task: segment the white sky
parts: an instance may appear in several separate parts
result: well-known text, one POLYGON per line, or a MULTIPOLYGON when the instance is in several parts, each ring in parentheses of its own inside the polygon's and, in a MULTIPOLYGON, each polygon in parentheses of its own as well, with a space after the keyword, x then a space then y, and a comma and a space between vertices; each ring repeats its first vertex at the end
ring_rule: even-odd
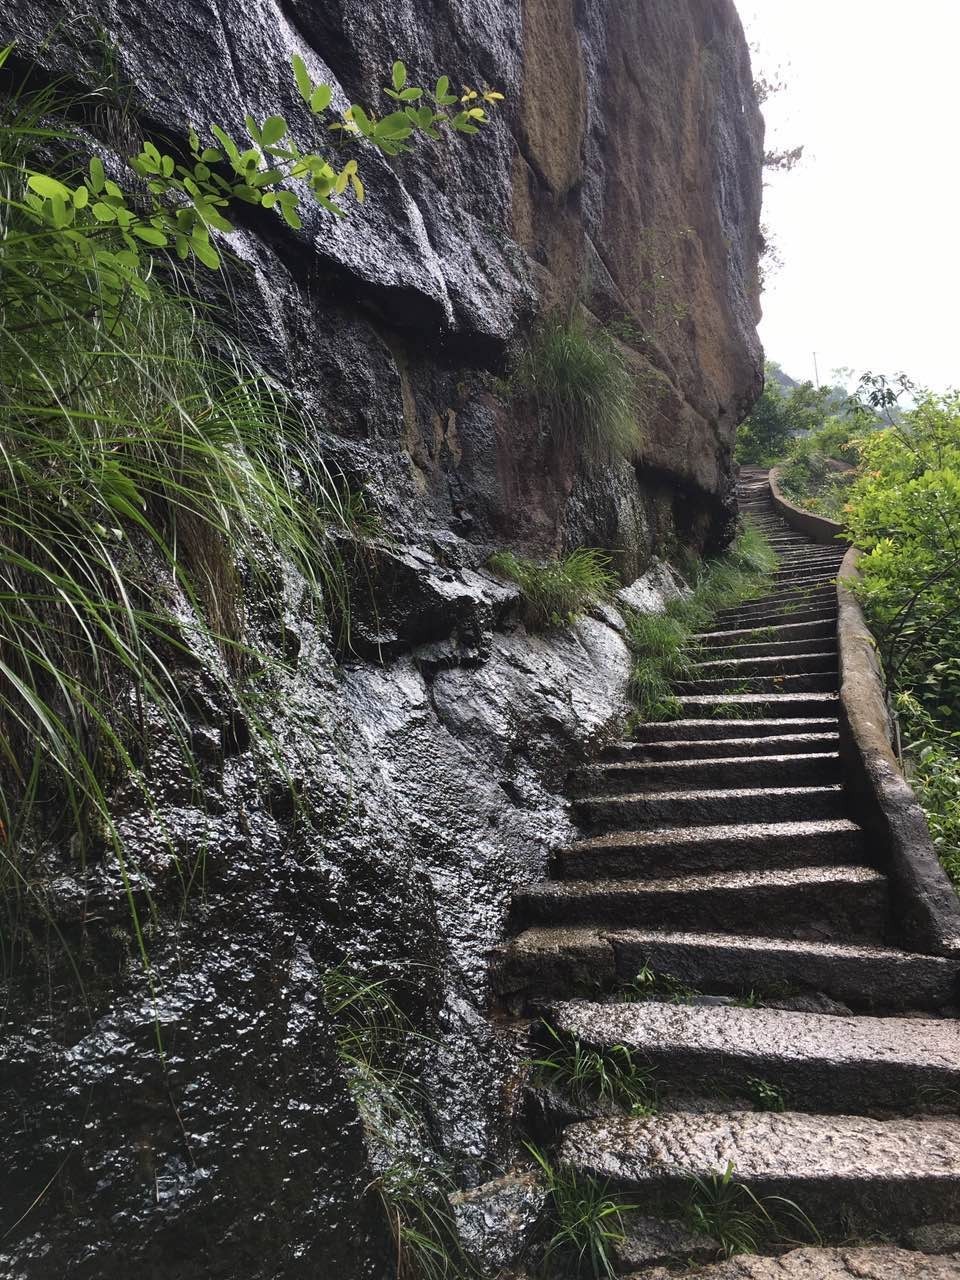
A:
POLYGON ((788 87, 765 104, 768 147, 805 146, 804 159, 791 173, 766 175, 764 220, 785 262, 769 275, 760 332, 768 355, 796 379, 813 378, 815 351, 822 381, 839 365, 888 373, 902 371, 936 391, 960 385, 960 163, 957 128, 960 117, 960 0, 736 0, 751 44, 760 46, 753 56, 755 71, 781 68, 788 87))

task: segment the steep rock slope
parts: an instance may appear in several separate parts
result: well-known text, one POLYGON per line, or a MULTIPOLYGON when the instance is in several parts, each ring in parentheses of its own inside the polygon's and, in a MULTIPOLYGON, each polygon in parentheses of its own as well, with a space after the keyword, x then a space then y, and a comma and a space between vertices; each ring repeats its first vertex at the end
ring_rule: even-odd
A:
POLYGON ((410 980, 404 999, 413 1022, 437 1041, 421 1065, 431 1140, 461 1184, 478 1181, 507 1158, 509 1054, 485 1019, 484 954, 501 936, 512 887, 542 875, 550 846, 570 837, 561 780, 624 715, 628 658, 615 613, 584 620, 569 632, 537 640, 516 625, 515 595, 481 571, 491 549, 510 541, 545 553, 584 544, 615 548, 626 580, 672 544, 700 548, 723 539, 731 508, 730 441, 760 382, 760 353, 754 330, 761 135, 742 30, 729 0, 557 3, 537 0, 417 0, 360 6, 346 0, 194 0, 174 5, 95 0, 66 24, 57 5, 11 0, 0 17, 0 35, 52 74, 93 84, 102 68, 104 32, 138 120, 108 127, 98 143, 125 152, 124 131, 178 139, 192 121, 241 130, 244 113, 295 112, 289 55, 298 51, 349 100, 373 100, 394 55, 420 73, 502 88, 508 98, 498 123, 475 147, 446 146, 392 163, 365 157, 369 202, 341 224, 318 214, 298 234, 269 218, 251 219, 234 242, 231 321, 314 421, 319 448, 373 498, 389 535, 373 552, 374 610, 358 594, 354 654, 343 661, 287 574, 287 634, 273 643, 288 660, 263 697, 278 759, 258 758, 202 659, 193 672, 205 802, 157 744, 163 811, 150 816, 130 794, 123 826, 140 887, 158 912, 148 940, 153 976, 149 983, 133 957, 123 886, 109 858, 80 868, 67 849, 49 851, 42 886, 45 915, 18 927, 7 984, 0 1064, 6 1159, 0 1273, 21 1276, 302 1276, 382 1277, 394 1258, 356 1108, 346 1086, 320 993, 322 972, 339 961, 410 980), (621 338, 646 391, 644 457, 597 473, 555 455, 536 424, 495 382, 541 305, 581 300, 621 338), (158 837, 159 820, 177 833, 174 851, 158 837), (281 763, 300 796, 292 806, 281 763))

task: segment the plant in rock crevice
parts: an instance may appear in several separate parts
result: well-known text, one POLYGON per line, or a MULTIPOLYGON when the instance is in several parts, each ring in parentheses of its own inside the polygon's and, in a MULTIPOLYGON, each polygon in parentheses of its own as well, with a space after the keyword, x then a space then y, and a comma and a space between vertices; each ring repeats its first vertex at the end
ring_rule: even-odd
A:
POLYGON ((617 1275, 615 1250, 625 1239, 623 1217, 633 1206, 614 1197, 606 1185, 566 1167, 554 1165, 544 1153, 527 1143, 527 1148, 536 1162, 548 1193, 549 1235, 544 1246, 541 1262, 541 1274, 544 1280, 565 1276, 594 1280, 612 1280, 617 1275))
POLYGON ((322 984, 324 1005, 333 1022, 338 1054, 362 1121, 376 1175, 372 1186, 379 1198, 396 1248, 398 1280, 480 1280, 473 1260, 464 1254, 447 1196, 455 1187, 447 1163, 435 1151, 422 1116, 427 1101, 418 1077, 421 1056, 433 1042, 414 1028, 395 995, 395 983, 384 979, 367 979, 343 965, 326 971, 322 984))
POLYGON ((568 625, 583 613, 613 593, 619 584, 618 579, 609 569, 610 557, 595 549, 580 548, 564 558, 546 562, 531 560, 508 551, 496 552, 488 561, 489 568, 499 576, 515 583, 520 589, 524 622, 536 631, 568 625))

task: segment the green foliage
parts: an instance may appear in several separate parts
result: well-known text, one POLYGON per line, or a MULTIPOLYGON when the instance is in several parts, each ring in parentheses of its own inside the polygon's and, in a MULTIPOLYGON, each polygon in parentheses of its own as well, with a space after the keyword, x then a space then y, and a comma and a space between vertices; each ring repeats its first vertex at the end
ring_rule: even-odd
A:
POLYGON ((746 1081, 746 1088, 757 1109, 762 1111, 783 1113, 786 1109, 786 1101, 782 1089, 768 1081, 758 1077, 750 1077, 746 1081))
POLYGON ((656 1087, 652 1071, 640 1066, 627 1046, 616 1045, 601 1049, 587 1047, 574 1037, 562 1034, 546 1022, 541 1027, 547 1043, 543 1055, 532 1060, 530 1064, 541 1081, 580 1104, 597 1103, 604 1105, 626 1107, 634 1116, 651 1115, 657 1108, 656 1087))
POLYGON ((842 523, 851 488, 857 479, 856 470, 840 471, 830 465, 831 460, 846 462, 855 467, 860 459, 858 436, 865 427, 855 415, 842 418, 831 417, 820 428, 794 440, 789 449, 789 456, 780 473, 780 487, 786 496, 805 509, 842 523))
MULTIPOLYGON (((142 255, 171 249, 183 260, 192 257, 213 270, 222 262, 210 234, 234 232, 235 209, 244 204, 274 210, 295 230, 302 226, 299 188, 305 185, 319 207, 340 217, 346 214, 338 200, 350 189, 360 203, 366 196, 356 157, 339 166, 339 159, 301 148, 288 121, 274 114, 261 121, 245 116, 247 139, 237 140, 216 123, 210 126, 211 137, 203 139, 194 127, 189 130, 187 164, 147 139, 129 163, 133 184, 127 191, 107 174, 101 157, 94 155, 84 173, 55 175, 28 167, 19 201, 21 216, 39 236, 54 233, 60 244, 60 259, 68 258, 74 268, 96 270, 101 287, 116 301, 125 288, 149 297, 148 266, 142 255)), ((348 142, 362 139, 390 157, 410 151, 420 139, 441 140, 441 128, 472 136, 489 123, 487 107, 502 101, 502 93, 465 88, 461 97, 451 94, 449 77, 442 76, 431 93, 408 83, 406 66, 394 63, 391 88, 384 90, 398 107, 381 118, 356 103, 331 120, 332 86, 314 83, 301 56, 294 55, 291 65, 311 130, 322 127, 348 142)), ((12 50, 0 50, 0 68, 12 50)))
POLYGON ((750 414, 738 430, 735 456, 738 462, 746 464, 770 464, 783 456, 794 437, 821 427, 831 409, 846 401, 846 394, 841 389, 826 386, 818 389, 809 381, 790 388, 779 385, 768 365, 767 379, 762 393, 750 414))
POLYGON ((691 1230, 707 1235, 717 1241, 726 1257, 759 1252, 765 1243, 776 1242, 797 1243, 791 1229, 798 1227, 805 1242, 821 1243, 820 1235, 808 1217, 794 1202, 779 1196, 758 1197, 748 1186, 736 1180, 733 1163, 728 1162, 723 1173, 706 1176, 693 1176, 690 1180, 690 1192, 685 1208, 684 1218, 691 1230))
POLYGON ((629 612, 627 617, 628 640, 634 660, 631 678, 631 692, 641 720, 670 719, 676 717, 679 705, 672 691, 675 682, 689 676, 691 664, 698 657, 691 641, 694 633, 705 628, 719 610, 758 596, 776 567, 776 555, 760 531, 746 524, 734 544, 723 556, 693 566, 691 594, 681 599, 671 601, 663 614, 629 612))
POLYGON ((633 373, 613 341, 600 327, 588 327, 581 315, 568 317, 558 312, 548 317, 534 332, 514 374, 513 387, 535 405, 542 427, 556 446, 567 452, 580 451, 597 464, 617 456, 634 457, 642 443, 638 412, 637 387, 633 373))
POLYGON ((363 1123, 371 1156, 379 1171, 374 1184, 395 1244, 398 1280, 468 1280, 477 1274, 473 1262, 463 1254, 447 1196, 454 1186, 442 1162, 431 1156, 429 1136, 419 1114, 426 1102, 412 1066, 419 1050, 430 1042, 416 1032, 400 1005, 390 981, 364 978, 342 965, 326 972, 321 983, 324 1005, 334 1024, 339 1056, 363 1123))
POLYGON ((609 571, 610 557, 598 550, 582 548, 563 559, 547 562, 540 562, 520 557, 509 551, 498 552, 489 558, 489 568, 498 575, 513 582, 520 588, 524 620, 534 631, 568 625, 598 602, 610 596, 620 583, 615 575, 609 571))
POLYGON ((960 891, 960 729, 943 727, 941 720, 926 712, 917 698, 909 693, 899 693, 895 699, 895 706, 908 747, 907 767, 910 781, 925 812, 932 839, 942 863, 956 886, 960 891))
POLYGON ((544 1154, 528 1144, 528 1148, 539 1167, 549 1195, 549 1211, 552 1233, 545 1246, 542 1261, 543 1280, 552 1280, 559 1276, 579 1277, 583 1280, 612 1280, 616 1275, 614 1250, 625 1240, 622 1217, 633 1206, 613 1199, 607 1186, 590 1177, 581 1175, 568 1168, 554 1166, 544 1154))

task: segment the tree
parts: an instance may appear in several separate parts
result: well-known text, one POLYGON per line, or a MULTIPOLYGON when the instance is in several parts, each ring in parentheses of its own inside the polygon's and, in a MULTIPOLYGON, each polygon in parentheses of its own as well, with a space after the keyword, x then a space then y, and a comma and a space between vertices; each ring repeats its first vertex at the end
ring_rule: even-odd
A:
POLYGON ((751 414, 739 428, 735 453, 738 461, 744 463, 767 463, 782 458, 794 436, 805 434, 822 426, 828 413, 835 389, 831 387, 816 388, 809 380, 786 390, 776 379, 774 366, 768 364, 765 387, 751 414))

